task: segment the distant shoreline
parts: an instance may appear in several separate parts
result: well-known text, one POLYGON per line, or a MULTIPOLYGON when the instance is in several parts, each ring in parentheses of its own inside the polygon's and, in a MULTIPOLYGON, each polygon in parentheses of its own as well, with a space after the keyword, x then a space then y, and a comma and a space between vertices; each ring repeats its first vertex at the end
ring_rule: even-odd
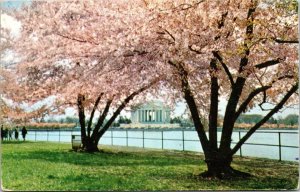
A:
MULTIPOLYGON (((194 127, 176 128, 146 128, 148 127, 142 128, 124 128, 116 127, 112 127, 107 130, 126 131, 126 130, 131 131, 142 131, 140 130, 149 131, 195 131, 195 129, 194 127)), ((44 129, 34 129, 28 128, 28 131, 80 131, 80 128, 78 127, 74 128, 62 128, 44 129)), ((260 128, 256 131, 262 131, 271 130, 275 131, 286 130, 293 130, 291 131, 299 130, 299 128, 293 128, 289 127, 283 128, 267 128, 263 127, 261 128, 260 128)), ((233 131, 246 131, 250 129, 251 128, 243 128, 237 127, 233 129, 235 130, 233 131)), ((222 131, 222 127, 221 129, 219 126, 218 131, 222 131)))

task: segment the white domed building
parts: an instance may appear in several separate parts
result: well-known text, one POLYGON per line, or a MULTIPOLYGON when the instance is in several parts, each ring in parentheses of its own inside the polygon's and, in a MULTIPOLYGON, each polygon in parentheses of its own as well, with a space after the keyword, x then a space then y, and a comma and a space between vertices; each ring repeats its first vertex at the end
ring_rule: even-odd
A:
POLYGON ((137 105, 131 108, 131 124, 121 124, 120 127, 123 128, 177 128, 181 126, 178 124, 171 124, 170 121, 170 108, 167 106, 162 103, 164 102, 158 101, 153 101, 137 105))

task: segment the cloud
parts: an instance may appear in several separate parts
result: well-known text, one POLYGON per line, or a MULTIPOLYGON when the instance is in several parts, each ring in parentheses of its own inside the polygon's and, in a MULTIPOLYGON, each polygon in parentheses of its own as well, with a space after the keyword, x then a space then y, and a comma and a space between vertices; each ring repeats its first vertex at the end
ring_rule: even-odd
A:
POLYGON ((9 15, 5 13, 1 13, 1 26, 2 28, 10 30, 12 36, 14 37, 18 37, 20 34, 21 27, 21 23, 11 16, 9 16, 9 15))
MULTIPOLYGON (((1 12, 0 18, 1 18, 0 22, 2 30, 3 29, 9 30, 9 31, 11 38, 17 38, 20 36, 21 28, 21 22, 17 21, 15 18, 5 13, 1 12)), ((11 50, 7 49, 5 50, 1 50, 3 51, 1 55, 1 61, 3 66, 7 66, 17 62, 19 61, 19 57, 11 50)), ((5 39, 1 37, 1 42, 4 42, 5 40, 5 39)))

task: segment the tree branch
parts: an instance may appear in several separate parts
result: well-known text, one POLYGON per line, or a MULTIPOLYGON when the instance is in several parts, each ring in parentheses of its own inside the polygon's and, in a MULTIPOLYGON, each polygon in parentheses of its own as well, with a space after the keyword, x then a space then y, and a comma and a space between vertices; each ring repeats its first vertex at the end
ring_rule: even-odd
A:
POLYGON ((101 93, 97 98, 95 102, 94 106, 91 113, 90 120, 89 120, 87 129, 88 133, 88 136, 90 139, 90 135, 92 122, 94 115, 95 112, 99 104, 100 100, 104 93, 101 93))
MULTIPOLYGON (((235 119, 234 115, 236 111, 237 106, 246 81, 246 77, 241 76, 236 79, 236 81, 232 87, 232 90, 226 107, 225 114, 223 122, 223 126, 220 144, 220 151, 221 151, 225 154, 229 153, 230 151, 231 140, 233 128, 234 127, 235 119)), ((250 53, 249 42, 251 42, 253 38, 254 20, 254 13, 256 9, 257 3, 253 3, 255 4, 248 9, 247 22, 246 31, 245 33, 246 37, 244 41, 243 46, 245 51, 243 56, 240 61, 240 64, 238 72, 241 74, 244 70, 244 68, 248 63, 248 57, 250 53)))
POLYGON ((131 94, 126 98, 125 99, 121 104, 116 110, 113 114, 112 116, 104 126, 98 133, 96 136, 96 140, 98 141, 102 136, 109 128, 116 118, 120 113, 133 98, 137 95, 146 90, 158 82, 158 79, 156 79, 147 85, 139 89, 131 94))
POLYGON ((254 13, 256 10, 256 5, 257 7, 256 3, 255 5, 251 7, 248 9, 247 20, 248 23, 246 29, 246 38, 245 38, 243 46, 244 46, 245 54, 241 59, 240 64, 239 73, 240 73, 245 70, 243 69, 248 63, 248 57, 250 53, 250 48, 248 42, 251 42, 253 38, 254 20, 254 13))
POLYGON ((200 3, 204 2, 206 0, 201 0, 197 2, 196 2, 193 4, 184 3, 179 5, 172 9, 177 10, 175 9, 179 10, 178 9, 181 11, 182 10, 187 10, 191 8, 197 7, 200 3))
POLYGON ((190 51, 195 52, 197 54, 204 54, 202 52, 195 49, 194 50, 190 44, 188 47, 190 51))
POLYGON ((113 100, 114 99, 109 99, 111 100, 108 100, 104 109, 104 110, 101 115, 100 115, 96 125, 95 126, 92 136, 92 138, 96 138, 99 130, 100 130, 101 127, 107 115, 111 104, 113 100))
POLYGON ((277 105, 261 120, 249 130, 246 134, 235 146, 231 151, 231 155, 235 154, 246 141, 248 139, 249 139, 252 134, 265 123, 269 120, 270 116, 271 117, 280 110, 290 97, 297 91, 298 87, 298 81, 287 93, 277 105))
POLYGON ((272 38, 275 42, 285 44, 283 43, 292 44, 298 44, 299 42, 299 40, 285 40, 276 38, 272 38))
POLYGON ((174 43, 176 41, 174 36, 167 30, 165 28, 165 30, 169 36, 173 39, 174 43))
POLYGON ((99 44, 91 41, 83 40, 85 39, 80 39, 75 37, 71 37, 57 32, 55 34, 61 37, 71 40, 76 41, 82 43, 88 43, 96 45, 100 45, 99 44))
MULTIPOLYGON (((249 95, 240 106, 236 113, 235 114, 235 119, 237 119, 243 111, 244 113, 248 105, 255 96, 262 92, 264 92, 264 101, 266 100, 266 91, 272 87, 272 83, 273 85, 276 81, 281 80, 287 78, 292 78, 295 76, 289 75, 285 75, 280 77, 275 80, 271 80, 273 81, 267 86, 263 86, 252 91, 249 95)), ((261 105, 265 102, 262 102, 260 105, 261 108, 261 105)))
POLYGON ((228 13, 228 11, 224 12, 226 13, 223 13, 220 21, 218 21, 218 29, 222 29, 220 28, 224 27, 225 19, 227 17, 228 13))
POLYGON ((224 62, 218 51, 214 51, 212 52, 214 56, 214 57, 218 59, 218 60, 221 64, 228 77, 230 81, 232 87, 234 85, 234 81, 232 75, 229 70, 227 66, 224 62))
POLYGON ((210 63, 210 67, 211 73, 210 71, 211 81, 211 87, 210 102, 209 121, 209 136, 210 148, 215 151, 217 151, 217 130, 218 110, 218 94, 219 88, 218 79, 215 73, 216 73, 218 69, 217 65, 217 61, 216 59, 212 59, 210 63))
POLYGON ((129 51, 123 54, 124 57, 131 57, 135 55, 136 54, 140 56, 140 55, 144 55, 148 53, 147 51, 143 50, 139 51, 141 50, 132 50, 134 51, 129 51))
POLYGON ((79 120, 81 128, 81 135, 82 141, 84 144, 84 141, 83 141, 86 136, 85 125, 85 117, 84 106, 85 96, 82 94, 78 94, 77 101, 78 110, 79 116, 79 120))
POLYGON ((273 86, 266 86, 258 88, 251 92, 245 101, 241 104, 239 108, 235 114, 235 120, 239 117, 241 113, 245 111, 248 105, 255 96, 262 92, 263 92, 272 87, 273 86))
MULTIPOLYGON (((189 4, 184 4, 186 5, 188 6, 182 8, 182 10, 186 10, 197 6, 204 1, 205 0, 197 2, 193 5, 189 4)), ((184 6, 184 5, 183 4, 183 6, 184 6)))
POLYGON ((184 92, 184 97, 188 105, 194 122, 195 128, 197 132, 199 138, 204 152, 208 152, 209 148, 209 142, 207 137, 205 133, 204 127, 201 121, 197 106, 195 100, 191 91, 190 86, 188 80, 188 73, 180 63, 176 63, 172 61, 169 60, 168 63, 176 69, 181 77, 181 81, 182 85, 181 84, 182 90, 183 94, 184 92))
POLYGON ((271 66, 275 65, 279 63, 280 63, 280 59, 278 58, 276 59, 270 60, 256 65, 254 66, 258 69, 261 69, 271 66))

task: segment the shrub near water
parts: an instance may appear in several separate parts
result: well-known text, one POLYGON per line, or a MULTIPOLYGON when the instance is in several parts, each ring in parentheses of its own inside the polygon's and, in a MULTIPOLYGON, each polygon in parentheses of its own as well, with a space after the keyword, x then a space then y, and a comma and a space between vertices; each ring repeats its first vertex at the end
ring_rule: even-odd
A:
POLYGON ((25 125, 21 125, 24 126, 28 129, 57 129, 66 128, 70 129, 74 128, 76 124, 74 123, 29 123, 25 125))
POLYGON ((233 168, 250 173, 254 176, 248 179, 226 180, 225 181, 204 179, 197 176, 202 172, 206 170, 206 166, 203 160, 203 156, 199 154, 190 152, 184 152, 153 150, 148 150, 137 148, 115 147, 102 147, 103 152, 91 154, 85 153, 77 153, 70 150, 70 144, 63 144, 40 142, 35 143, 31 142, 7 142, 2 145, 2 179, 4 188, 12 190, 125 190, 205 190, 209 189, 214 190, 238 190, 271 189, 275 190, 284 189, 294 189, 297 187, 298 175, 298 167, 297 163, 281 162, 271 160, 250 158, 241 158, 237 157, 234 159, 233 168))
MULTIPOLYGON (((284 128, 293 129, 298 129, 298 125, 292 125, 294 126, 282 124, 272 124, 266 123, 261 126, 261 129, 286 129, 284 128)), ((233 126, 236 128, 243 129, 248 129, 252 128, 255 124, 243 123, 237 123, 233 126)))

